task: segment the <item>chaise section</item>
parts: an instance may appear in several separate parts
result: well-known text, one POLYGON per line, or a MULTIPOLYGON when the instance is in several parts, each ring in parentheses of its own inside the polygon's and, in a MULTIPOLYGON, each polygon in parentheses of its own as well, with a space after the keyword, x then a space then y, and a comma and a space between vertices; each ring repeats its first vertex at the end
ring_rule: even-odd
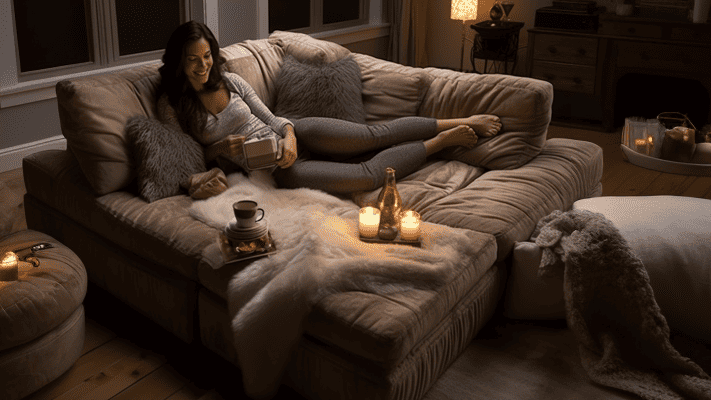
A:
POLYGON ((527 241, 538 221, 553 210, 568 210, 577 199, 600 196, 602 192, 600 181, 603 169, 602 150, 597 144, 566 139, 552 139, 547 141, 543 151, 529 163, 517 169, 489 171, 466 187, 433 203, 430 207, 420 212, 424 220, 435 223, 489 233, 496 237, 498 248, 497 260, 502 260, 510 254, 516 241, 527 241))

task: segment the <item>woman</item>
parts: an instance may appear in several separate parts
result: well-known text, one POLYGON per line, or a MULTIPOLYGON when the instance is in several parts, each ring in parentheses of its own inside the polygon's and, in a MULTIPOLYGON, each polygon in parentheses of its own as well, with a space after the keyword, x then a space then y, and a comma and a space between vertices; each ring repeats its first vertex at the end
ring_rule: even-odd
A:
POLYGON ((451 146, 464 146, 470 148, 476 144, 479 135, 486 137, 495 135, 502 128, 499 118, 492 115, 477 115, 466 118, 441 120, 421 117, 405 117, 384 124, 371 126, 327 118, 304 118, 293 122, 273 115, 247 83, 239 75, 221 71, 225 61, 219 54, 219 46, 213 34, 205 24, 191 21, 178 27, 170 37, 160 70, 161 75, 159 108, 167 111, 166 119, 176 121, 182 129, 204 146, 206 162, 217 161, 222 168, 229 168, 226 159, 247 171, 242 149, 245 138, 278 138, 277 168, 274 173, 277 182, 283 187, 308 187, 336 194, 344 194, 375 189, 383 184, 386 166, 395 168, 398 178, 411 174, 424 163, 427 157, 451 146), (298 157, 297 141, 309 153, 309 157, 298 157))

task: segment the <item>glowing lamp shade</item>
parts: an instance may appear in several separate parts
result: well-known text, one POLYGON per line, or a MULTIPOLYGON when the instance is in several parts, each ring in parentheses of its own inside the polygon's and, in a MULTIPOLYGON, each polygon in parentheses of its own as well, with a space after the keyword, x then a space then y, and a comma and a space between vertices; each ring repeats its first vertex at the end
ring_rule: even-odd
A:
POLYGON ((456 20, 460 20, 464 21, 471 20, 475 20, 477 17, 477 10, 478 0, 452 0, 451 5, 451 19, 456 20))

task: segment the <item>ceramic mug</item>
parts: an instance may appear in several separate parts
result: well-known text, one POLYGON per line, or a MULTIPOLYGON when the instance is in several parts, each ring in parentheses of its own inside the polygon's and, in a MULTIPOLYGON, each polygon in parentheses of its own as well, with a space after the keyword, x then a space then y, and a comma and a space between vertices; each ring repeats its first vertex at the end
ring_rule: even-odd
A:
POLYGON ((244 200, 233 203, 233 209, 238 228, 250 228, 255 226, 257 222, 262 220, 265 214, 263 209, 258 207, 257 202, 250 200, 244 200))

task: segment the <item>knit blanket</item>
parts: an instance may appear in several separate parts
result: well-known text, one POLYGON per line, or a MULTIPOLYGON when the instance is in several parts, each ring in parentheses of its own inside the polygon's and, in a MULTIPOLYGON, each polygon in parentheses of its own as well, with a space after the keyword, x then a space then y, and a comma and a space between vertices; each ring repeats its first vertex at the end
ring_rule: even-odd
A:
POLYGON ((564 275, 564 295, 568 325, 578 339, 581 361, 590 378, 596 383, 634 393, 645 399, 711 399, 711 378, 692 360, 681 355, 670 343, 670 329, 655 300, 645 267, 613 224, 602 215, 585 210, 575 210, 566 212, 556 211, 539 221, 531 239, 544 250, 538 276, 564 275))
POLYGON ((358 206, 354 203, 311 189, 277 189, 268 174, 257 171, 249 178, 237 173, 228 176, 229 188, 220 195, 193 203, 189 211, 192 216, 220 230, 234 219, 232 204, 241 199, 255 199, 264 210, 278 253, 253 262, 233 277, 228 286, 228 303, 238 360, 242 373, 245 392, 252 397, 269 397, 276 393, 290 356, 297 346, 304 330, 304 324, 313 306, 329 294, 348 291, 360 291, 384 294, 416 288, 435 290, 471 264, 476 255, 472 245, 476 237, 471 231, 432 224, 422 223, 421 248, 401 245, 364 243, 358 239, 358 206))

